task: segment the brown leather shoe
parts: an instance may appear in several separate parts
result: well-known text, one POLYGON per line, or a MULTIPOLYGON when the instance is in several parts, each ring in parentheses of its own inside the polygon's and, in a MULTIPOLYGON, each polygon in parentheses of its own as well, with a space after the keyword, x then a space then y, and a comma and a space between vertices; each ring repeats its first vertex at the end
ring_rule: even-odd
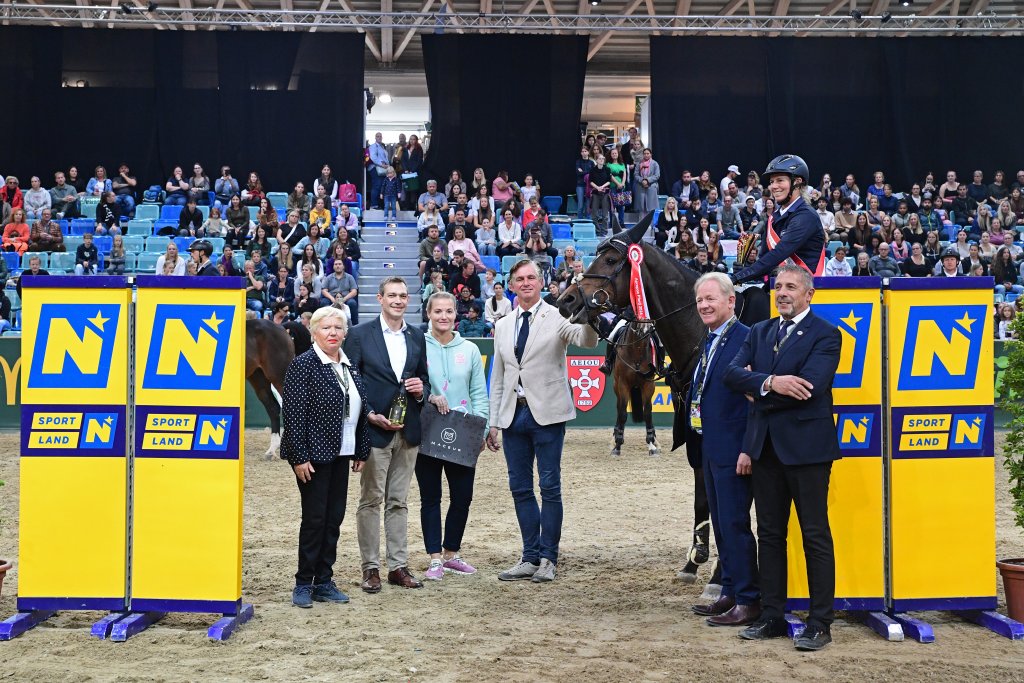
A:
POLYGON ((389 572, 387 578, 389 584, 400 586, 407 588, 422 588, 423 584, 413 576, 407 567, 401 567, 389 572))
POLYGON ((727 612, 723 614, 715 616, 711 616, 706 619, 706 623, 711 626, 746 626, 755 622, 761 616, 761 608, 759 604, 745 605, 741 605, 737 604, 727 612))
POLYGON ((735 599, 731 596, 722 596, 713 603, 707 604, 701 604, 695 605, 691 608, 694 613, 698 615, 707 617, 712 616, 716 616, 724 614, 730 610, 735 606, 735 599))
POLYGON ((381 582, 379 570, 374 568, 363 570, 363 580, 361 584, 361 587, 364 592, 372 594, 379 593, 381 590, 381 582))

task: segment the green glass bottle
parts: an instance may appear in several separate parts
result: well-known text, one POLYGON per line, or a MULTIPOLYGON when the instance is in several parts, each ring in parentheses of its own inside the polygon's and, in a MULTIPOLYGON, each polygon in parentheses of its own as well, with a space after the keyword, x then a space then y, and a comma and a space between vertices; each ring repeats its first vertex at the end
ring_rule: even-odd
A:
POLYGON ((403 375, 399 393, 391 404, 388 415, 389 422, 394 425, 404 425, 407 413, 408 405, 408 397, 405 385, 405 380, 408 379, 408 375, 403 375))

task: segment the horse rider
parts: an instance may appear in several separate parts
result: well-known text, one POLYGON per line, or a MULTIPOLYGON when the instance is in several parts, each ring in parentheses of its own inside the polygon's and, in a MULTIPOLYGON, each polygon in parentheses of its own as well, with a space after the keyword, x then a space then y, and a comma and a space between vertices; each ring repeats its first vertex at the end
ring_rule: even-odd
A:
MULTIPOLYGON (((600 331, 606 334, 605 360, 599 368, 600 372, 606 375, 611 375, 617 355, 617 341, 628 325, 636 321, 635 315, 632 308, 628 308, 617 317, 610 313, 602 314, 599 326, 600 331)), ((653 340, 655 348, 653 362, 654 367, 660 369, 664 367, 665 355, 665 350, 657 333, 652 331, 648 339, 653 340)))
POLYGON ((827 258, 825 251, 826 236, 820 220, 810 204, 808 190, 809 169, 805 161, 799 156, 787 154, 776 157, 768 164, 763 177, 768 177, 768 188, 777 206, 775 213, 768 219, 765 234, 757 261, 733 273, 731 277, 734 284, 765 277, 788 259, 814 276, 822 276, 827 258))
POLYGON ((199 239, 190 244, 189 250, 193 259, 196 264, 196 275, 203 276, 219 276, 217 269, 211 260, 214 250, 212 243, 205 239, 199 239))

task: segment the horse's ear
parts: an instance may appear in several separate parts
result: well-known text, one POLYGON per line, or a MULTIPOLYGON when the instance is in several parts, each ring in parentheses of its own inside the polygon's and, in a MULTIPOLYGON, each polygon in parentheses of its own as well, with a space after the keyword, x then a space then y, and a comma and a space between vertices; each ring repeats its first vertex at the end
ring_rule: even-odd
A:
POLYGON ((640 243, 653 222, 654 212, 648 212, 640 221, 627 231, 628 236, 631 244, 636 244, 640 243))

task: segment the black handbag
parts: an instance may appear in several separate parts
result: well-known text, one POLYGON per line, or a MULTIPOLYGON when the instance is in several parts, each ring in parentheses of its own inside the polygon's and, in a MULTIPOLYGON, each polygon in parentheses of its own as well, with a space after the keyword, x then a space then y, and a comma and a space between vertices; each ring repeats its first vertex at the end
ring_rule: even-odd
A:
POLYGON ((432 403, 427 403, 422 410, 420 418, 422 434, 419 453, 449 462, 475 468, 483 443, 487 422, 484 418, 458 410, 451 410, 443 416, 432 403))

